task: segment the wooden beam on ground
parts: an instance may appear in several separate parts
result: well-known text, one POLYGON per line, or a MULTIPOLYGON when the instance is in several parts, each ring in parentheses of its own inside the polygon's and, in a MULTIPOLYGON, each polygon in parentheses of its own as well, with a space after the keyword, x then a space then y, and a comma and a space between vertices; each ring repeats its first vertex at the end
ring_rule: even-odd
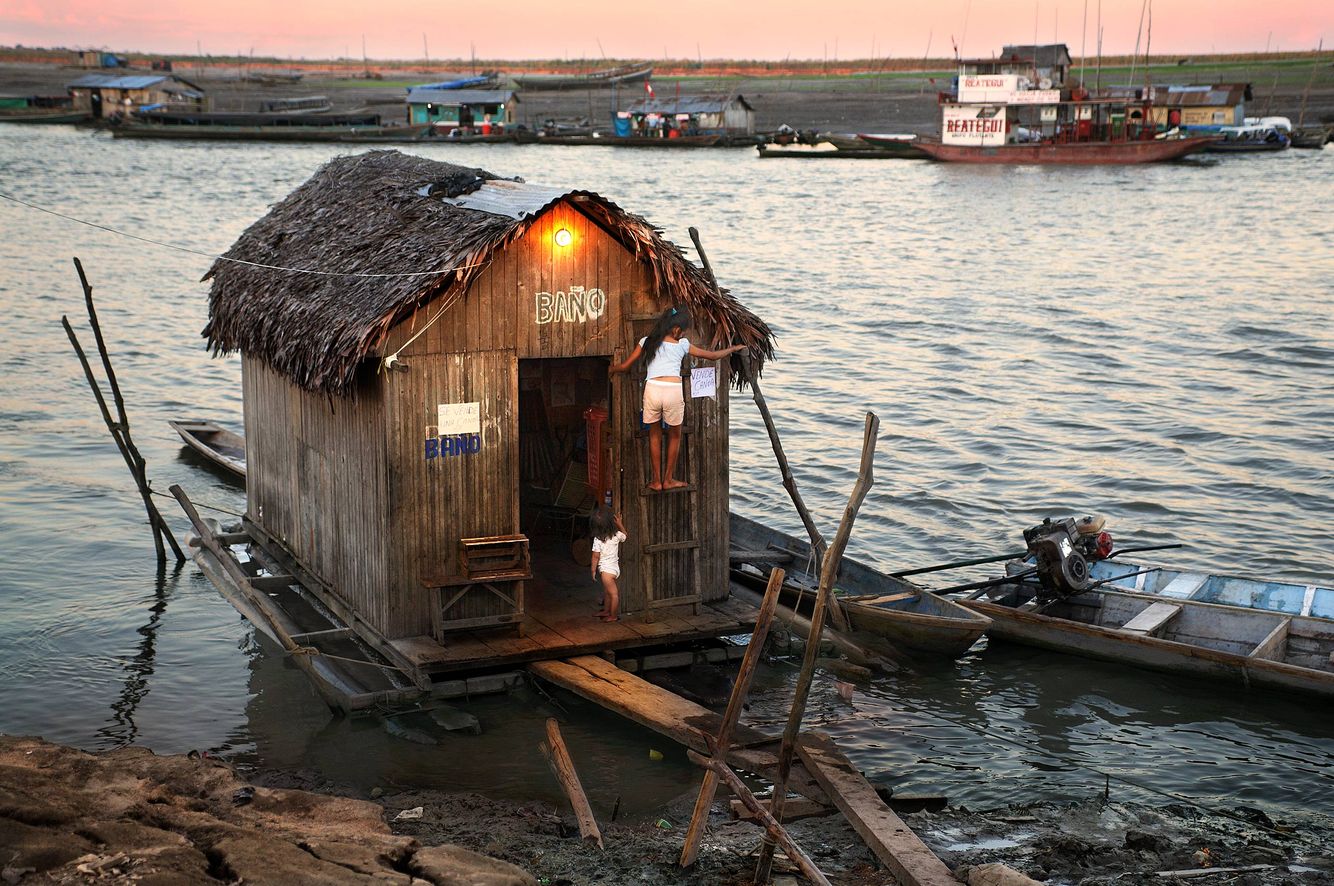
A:
MULTIPOLYGON (((790 822, 813 817, 827 816, 838 812, 836 807, 824 805, 803 797, 788 798, 784 807, 783 822, 790 822)), ((757 821, 758 817, 740 800, 734 799, 730 801, 731 813, 735 819, 748 821, 757 821)))
MULTIPOLYGON (((716 749, 712 755, 712 762, 724 762, 731 745, 733 732, 739 721, 754 673, 757 668, 785 579, 785 570, 775 567, 771 572, 752 636, 738 674, 719 730, 714 737, 716 749)), ((687 868, 697 860, 700 839, 703 835, 719 782, 718 772, 711 767, 706 769, 680 855, 680 865, 687 868)))
POLYGON ((858 833, 879 859, 904 886, 958 886, 958 881, 947 866, 930 850, 884 802, 870 783, 865 779, 827 736, 810 733, 800 739, 797 750, 802 761, 858 833))
POLYGON ((756 817, 776 844, 780 845, 806 878, 821 886, 831 886, 827 879, 814 863, 787 833, 780 823, 770 814, 729 767, 720 761, 706 758, 694 752, 689 752, 690 759, 699 765, 707 767, 717 774, 756 817))
MULTIPOLYGON (((879 423, 874 413, 868 412, 865 419, 864 436, 859 473, 833 542, 825 553, 821 567, 820 580, 811 618, 811 627, 801 670, 794 688, 794 697, 783 735, 770 810, 775 820, 781 820, 788 787, 787 782, 815 669, 826 612, 831 611, 830 603, 842 556, 850 537, 856 516, 874 481, 874 459, 879 423)), ((774 847, 773 841, 765 840, 762 846, 755 876, 756 883, 767 883, 770 879, 774 847)))
MULTIPOLYGON (((620 669, 598 656, 582 656, 563 661, 550 660, 530 663, 527 667, 530 673, 629 719, 699 753, 710 753, 706 736, 718 733, 722 718, 711 711, 620 669)), ((772 778, 777 768, 778 738, 745 725, 739 725, 733 732, 733 746, 728 750, 727 760, 731 766, 772 778)), ((829 798, 801 764, 793 767, 789 780, 789 788, 804 796, 828 804, 829 798)))
POLYGON ((578 821, 582 837, 587 842, 595 843, 599 849, 604 849, 601 833, 566 746, 555 718, 548 718, 546 722, 547 742, 538 745, 567 797, 578 821))

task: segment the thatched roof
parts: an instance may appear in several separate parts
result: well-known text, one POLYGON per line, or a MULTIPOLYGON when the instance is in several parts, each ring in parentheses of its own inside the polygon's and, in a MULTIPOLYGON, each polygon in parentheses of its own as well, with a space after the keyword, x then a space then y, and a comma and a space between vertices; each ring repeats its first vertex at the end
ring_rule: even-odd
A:
POLYGON ((766 324, 725 292, 716 293, 704 273, 644 219, 631 215, 597 194, 509 182, 481 170, 409 156, 393 150, 334 159, 245 231, 223 258, 215 262, 203 279, 212 279, 208 322, 203 333, 215 355, 238 351, 262 360, 306 390, 348 394, 364 361, 379 358, 389 329, 415 309, 438 296, 460 294, 500 248, 522 235, 542 210, 567 196, 586 197, 577 205, 651 269, 658 287, 710 321, 720 340, 745 343, 757 364, 772 356, 772 334, 766 324))

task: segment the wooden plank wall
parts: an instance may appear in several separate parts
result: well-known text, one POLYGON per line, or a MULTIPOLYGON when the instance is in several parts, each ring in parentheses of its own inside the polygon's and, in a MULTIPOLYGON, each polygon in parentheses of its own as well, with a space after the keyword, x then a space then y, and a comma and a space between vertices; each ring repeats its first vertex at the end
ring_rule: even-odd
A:
MULTIPOLYGON (((656 293, 651 272, 571 202, 562 202, 534 221, 525 235, 495 256, 462 298, 441 313, 441 301, 425 305, 392 329, 385 353, 393 352, 424 330, 400 355, 408 370, 369 378, 353 401, 309 396, 252 359, 244 362, 250 513, 329 582, 388 639, 429 634, 433 601, 420 584, 422 574, 457 572, 458 538, 518 533, 518 359, 589 356, 624 357, 651 322, 673 299, 656 293), (474 454, 425 459, 425 441, 441 403, 481 403, 482 449, 474 454), (585 297, 583 313, 559 304, 580 286, 585 297), (597 289, 606 297, 605 309, 588 311, 588 292, 597 289), (569 247, 557 247, 552 234, 563 227, 573 235, 569 247)), ((686 423, 694 429, 684 458, 699 460, 701 488, 698 520, 704 587, 696 589, 690 555, 663 554, 655 597, 701 595, 705 601, 727 597, 728 387, 723 364, 717 399, 689 400, 686 423)), ((623 556, 623 611, 634 613, 647 605, 639 573, 638 508, 651 504, 652 541, 690 537, 689 496, 640 496, 648 441, 638 436, 643 365, 618 381, 612 417, 615 494, 632 536, 623 556)), ((491 614, 499 609, 482 598, 451 611, 458 619, 491 614)), ((707 331, 695 330, 699 343, 708 346, 707 331)))
POLYGON ((373 379, 362 383, 355 398, 331 399, 304 392, 256 359, 244 357, 242 374, 247 462, 247 509, 252 519, 285 543, 298 558, 337 589, 341 597, 375 624, 386 603, 387 476, 380 388, 373 379))

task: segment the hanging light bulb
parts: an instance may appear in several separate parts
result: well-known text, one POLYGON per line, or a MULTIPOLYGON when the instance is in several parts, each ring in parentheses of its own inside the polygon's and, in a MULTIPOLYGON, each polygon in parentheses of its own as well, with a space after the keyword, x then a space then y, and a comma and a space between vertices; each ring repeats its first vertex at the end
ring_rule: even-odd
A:
POLYGON ((556 245, 563 248, 571 245, 573 238, 571 231, 566 228, 560 228, 554 234, 553 238, 556 245))

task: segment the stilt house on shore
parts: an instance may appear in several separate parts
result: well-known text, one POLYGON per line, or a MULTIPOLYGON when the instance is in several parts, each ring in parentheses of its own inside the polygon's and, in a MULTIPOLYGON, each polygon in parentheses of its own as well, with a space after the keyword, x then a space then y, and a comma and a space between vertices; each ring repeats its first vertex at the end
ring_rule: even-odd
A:
POLYGON ((591 506, 609 494, 631 535, 622 552, 622 610, 631 625, 662 616, 685 620, 728 597, 728 394, 734 368, 726 361, 687 361, 687 407, 679 476, 688 483, 682 491, 648 492, 648 436, 641 420, 642 360, 635 373, 608 378, 610 361, 622 359, 669 306, 686 306, 694 321, 688 336, 705 347, 744 342, 757 365, 772 353, 771 331, 646 222, 592 191, 533 184, 387 150, 334 159, 249 228, 213 268, 206 339, 216 354, 241 353, 248 472, 246 521, 304 565, 364 636, 395 648, 425 670, 476 631, 518 626, 518 637, 551 628, 551 612, 577 603, 578 618, 552 634, 603 626, 590 617, 598 597, 580 541, 591 506))

